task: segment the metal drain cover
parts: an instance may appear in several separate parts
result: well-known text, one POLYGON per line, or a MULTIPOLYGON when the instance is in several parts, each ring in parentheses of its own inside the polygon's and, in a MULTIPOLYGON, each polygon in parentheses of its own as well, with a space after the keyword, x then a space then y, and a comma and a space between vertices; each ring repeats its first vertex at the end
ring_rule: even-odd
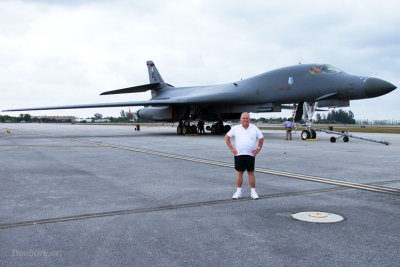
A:
POLYGON ((334 223, 339 222, 344 220, 344 217, 340 216, 340 215, 324 212, 310 211, 306 211, 308 212, 302 212, 294 214, 291 216, 295 219, 308 222, 321 223, 334 223))

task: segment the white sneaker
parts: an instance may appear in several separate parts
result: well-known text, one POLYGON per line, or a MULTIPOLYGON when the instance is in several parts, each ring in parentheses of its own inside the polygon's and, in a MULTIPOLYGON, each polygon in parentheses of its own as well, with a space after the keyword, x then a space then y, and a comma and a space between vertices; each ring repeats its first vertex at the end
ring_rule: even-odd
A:
POLYGON ((258 199, 259 198, 258 194, 254 191, 255 192, 251 192, 251 198, 254 199, 258 199))
POLYGON ((232 198, 234 199, 238 199, 242 197, 242 192, 240 191, 241 192, 237 191, 233 194, 232 198))

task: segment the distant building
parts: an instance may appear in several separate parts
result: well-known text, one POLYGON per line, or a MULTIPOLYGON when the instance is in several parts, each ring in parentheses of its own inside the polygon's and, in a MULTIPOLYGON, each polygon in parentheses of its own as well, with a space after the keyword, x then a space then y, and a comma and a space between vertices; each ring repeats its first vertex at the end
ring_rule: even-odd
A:
POLYGON ((110 119, 106 118, 102 119, 84 118, 77 118, 76 117, 75 122, 79 123, 83 122, 92 123, 106 123, 110 122, 110 119))
POLYGON ((94 122, 97 123, 106 123, 110 122, 110 119, 106 118, 104 119, 95 119, 94 122))
POLYGON ((76 122, 78 123, 85 122, 91 123, 92 122, 92 118, 76 118, 75 121, 76 122))
POLYGON ((74 122, 76 121, 76 117, 72 116, 32 116, 32 118, 35 118, 41 120, 49 120, 59 122, 74 122))

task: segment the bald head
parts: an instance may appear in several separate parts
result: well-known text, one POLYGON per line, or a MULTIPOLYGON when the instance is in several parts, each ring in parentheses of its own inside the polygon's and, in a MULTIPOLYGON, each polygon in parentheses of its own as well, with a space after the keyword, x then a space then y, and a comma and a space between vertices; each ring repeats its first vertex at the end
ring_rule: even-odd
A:
POLYGON ((245 112, 244 111, 241 115, 240 119, 241 123, 242 126, 247 129, 249 126, 250 121, 250 117, 249 113, 245 112))
POLYGON ((245 116, 249 118, 250 118, 250 116, 248 112, 243 112, 241 115, 240 119, 242 119, 243 116, 245 116))

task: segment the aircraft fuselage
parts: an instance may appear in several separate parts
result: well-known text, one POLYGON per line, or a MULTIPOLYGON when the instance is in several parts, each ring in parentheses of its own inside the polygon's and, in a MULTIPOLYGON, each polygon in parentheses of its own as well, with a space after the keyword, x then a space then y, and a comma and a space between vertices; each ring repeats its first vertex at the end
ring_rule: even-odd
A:
POLYGON ((234 82, 217 85, 186 87, 174 87, 164 82, 153 62, 148 60, 147 64, 150 84, 143 85, 105 92, 102 95, 144 92, 151 89, 152 99, 145 101, 135 101, 59 106, 29 108, 6 110, 13 111, 88 108, 134 106, 145 106, 137 112, 139 117, 159 121, 178 121, 184 119, 200 119, 214 121, 235 118, 242 112, 278 112, 288 104, 309 103, 318 103, 318 107, 332 107, 349 106, 349 101, 354 100, 375 97, 388 93, 396 88, 393 84, 376 78, 352 75, 346 73, 330 65, 324 64, 301 64, 269 71, 253 77, 234 82))

